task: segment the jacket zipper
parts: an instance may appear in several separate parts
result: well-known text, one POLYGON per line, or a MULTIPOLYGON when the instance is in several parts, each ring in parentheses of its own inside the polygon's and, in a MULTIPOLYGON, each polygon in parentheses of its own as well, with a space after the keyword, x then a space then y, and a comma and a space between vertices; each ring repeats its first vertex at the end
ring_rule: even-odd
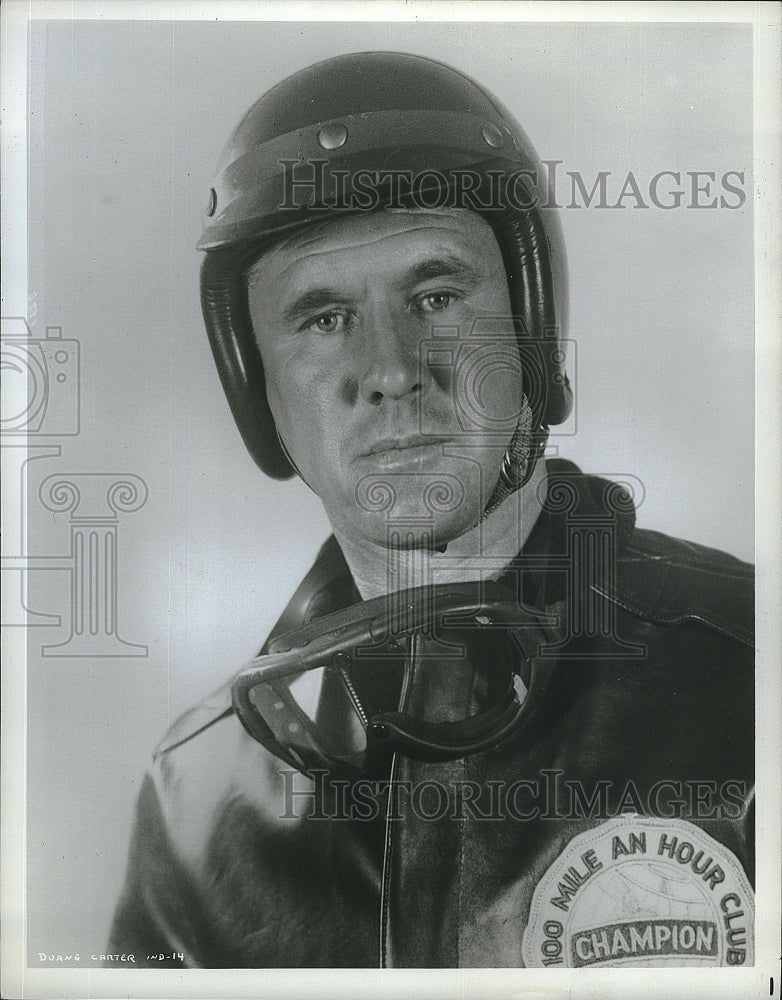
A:
POLYGON ((395 780, 397 767, 397 755, 393 754, 390 770, 387 805, 385 821, 385 829, 381 884, 380 905, 379 968, 387 968, 388 914, 390 902, 389 896, 392 840, 392 834, 393 828, 391 814, 393 784, 395 780))

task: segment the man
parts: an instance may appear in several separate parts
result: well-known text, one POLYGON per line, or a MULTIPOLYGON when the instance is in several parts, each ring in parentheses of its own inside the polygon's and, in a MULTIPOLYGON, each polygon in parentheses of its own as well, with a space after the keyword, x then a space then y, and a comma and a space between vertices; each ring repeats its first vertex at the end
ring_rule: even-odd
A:
POLYGON ((623 488, 543 457, 549 426, 567 419, 572 393, 564 370, 567 303, 564 248, 539 161, 523 131, 503 107, 473 81, 438 62, 388 52, 331 59, 282 82, 252 107, 233 134, 208 202, 201 302, 217 365, 240 432, 261 469, 278 479, 297 473, 321 498, 334 531, 256 660, 209 700, 178 721, 160 746, 140 798, 126 883, 108 949, 164 964, 208 967, 746 965, 753 964, 752 697, 752 570, 732 557, 635 528, 632 502, 623 488))

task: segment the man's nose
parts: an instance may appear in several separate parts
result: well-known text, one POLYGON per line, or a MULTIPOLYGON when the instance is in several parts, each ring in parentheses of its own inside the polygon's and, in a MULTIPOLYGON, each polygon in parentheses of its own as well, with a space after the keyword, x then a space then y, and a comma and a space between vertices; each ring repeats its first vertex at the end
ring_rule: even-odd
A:
POLYGON ((362 374, 360 378, 360 392, 363 398, 373 404, 378 404, 385 399, 401 399, 409 394, 422 393, 426 388, 430 379, 428 372, 420 357, 420 344, 426 333, 419 321, 406 310, 383 307, 377 307, 365 316, 362 332, 362 374))

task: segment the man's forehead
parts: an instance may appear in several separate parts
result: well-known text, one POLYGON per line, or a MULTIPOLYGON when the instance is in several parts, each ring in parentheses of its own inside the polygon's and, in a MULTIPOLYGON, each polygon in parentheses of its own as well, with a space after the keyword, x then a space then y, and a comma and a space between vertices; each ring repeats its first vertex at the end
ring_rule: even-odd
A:
POLYGON ((328 262, 330 267, 341 253, 353 261, 371 262, 373 252, 393 259, 398 256, 400 264, 410 264, 409 253, 418 250, 423 255, 430 253, 450 253, 478 266, 484 261, 492 246, 497 246, 493 232, 487 222, 475 213, 464 209, 388 209, 380 211, 340 217, 313 224, 281 240, 268 250, 250 270, 250 280, 272 273, 277 277, 317 270, 328 262))

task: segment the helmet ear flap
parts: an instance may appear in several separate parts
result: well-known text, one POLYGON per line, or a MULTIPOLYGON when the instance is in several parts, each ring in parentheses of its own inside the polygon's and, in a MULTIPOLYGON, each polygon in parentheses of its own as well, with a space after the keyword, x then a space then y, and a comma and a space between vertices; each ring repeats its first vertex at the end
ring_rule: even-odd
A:
POLYGON ((244 250, 230 249, 212 251, 206 255, 201 268, 201 301, 202 311, 215 363, 234 418, 245 444, 256 463, 270 477, 280 480, 291 478, 295 473, 279 442, 275 424, 267 399, 265 376, 259 349, 252 329, 245 278, 245 266, 252 257, 245 246, 244 250))
POLYGON ((499 217, 489 218, 503 254, 513 312, 516 319, 516 336, 522 368, 524 405, 516 430, 503 459, 497 484, 484 512, 483 518, 501 504, 506 497, 525 485, 531 478, 537 463, 544 454, 551 423, 560 423, 567 419, 572 407, 573 395, 564 368, 565 353, 561 335, 567 320, 567 279, 561 233, 555 220, 553 233, 547 230, 537 208, 522 210, 508 209, 499 217))
POLYGON ((564 370, 565 351, 562 339, 567 322, 567 279, 564 250, 556 216, 544 224, 539 208, 522 209, 507 208, 498 216, 485 216, 493 228, 504 257, 512 308, 518 323, 517 336, 522 365, 524 392, 532 410, 532 431, 564 422, 570 414, 573 403, 573 394, 564 370))

